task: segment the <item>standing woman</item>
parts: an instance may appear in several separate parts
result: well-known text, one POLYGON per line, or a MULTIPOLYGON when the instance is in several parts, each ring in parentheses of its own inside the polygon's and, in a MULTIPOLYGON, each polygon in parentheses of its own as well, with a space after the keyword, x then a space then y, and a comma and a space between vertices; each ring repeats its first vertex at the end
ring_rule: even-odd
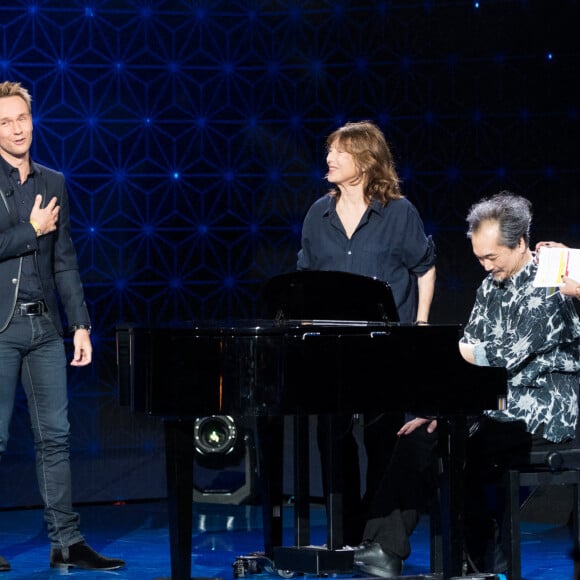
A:
MULTIPOLYGON (((426 235, 423 223, 416 208, 400 191, 400 182, 389 146, 382 131, 370 120, 345 124, 329 135, 326 142, 328 172, 326 178, 331 185, 330 191, 315 202, 308 211, 303 224, 301 249, 298 254, 297 270, 343 271, 378 279, 390 284, 401 323, 427 324, 434 292, 436 273, 435 265, 436 251, 432 237, 426 235)), ((353 546, 359 543, 365 519, 365 502, 361 503, 358 450, 352 431, 353 416, 340 416, 334 421, 345 468, 343 516, 344 541, 353 546)), ((389 413, 365 414, 364 442, 367 455, 367 470, 365 499, 371 497, 390 457, 396 434, 404 420, 404 413, 389 413)), ((325 444, 324 434, 319 427, 318 440, 323 466, 323 483, 326 494, 327 484, 324 480, 325 444)), ((385 388, 408 388, 407 384, 387 385, 388 377, 385 369, 385 388)), ((344 296, 345 300, 364 300, 365 296, 344 296)))

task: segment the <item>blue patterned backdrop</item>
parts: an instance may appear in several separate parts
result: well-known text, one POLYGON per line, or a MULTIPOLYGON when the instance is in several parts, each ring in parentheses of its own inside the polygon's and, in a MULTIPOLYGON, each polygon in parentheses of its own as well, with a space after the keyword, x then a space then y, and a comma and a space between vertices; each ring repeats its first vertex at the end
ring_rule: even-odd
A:
MULTIPOLYGON (((152 497, 163 494, 162 439, 158 420, 133 416, 118 403, 113 329, 119 322, 253 317, 260 285, 270 277, 294 268, 302 218, 311 202, 325 190, 324 140, 327 134, 345 121, 369 118, 379 123, 392 143, 406 195, 417 205, 439 248, 438 280, 432 319, 436 322, 464 322, 483 272, 471 254, 463 221, 470 203, 505 188, 528 196, 535 204, 534 240, 557 239, 580 246, 578 199, 578 29, 580 11, 577 1, 469 1, 257 0, 3 1, 0 7, 0 77, 23 82, 34 94, 34 158, 66 173, 72 201, 73 231, 94 326, 95 361, 90 369, 71 370, 71 419, 76 501, 152 497)), ((0 480, 1 505, 38 504, 25 402, 20 397, 13 421, 11 440, 0 480)))

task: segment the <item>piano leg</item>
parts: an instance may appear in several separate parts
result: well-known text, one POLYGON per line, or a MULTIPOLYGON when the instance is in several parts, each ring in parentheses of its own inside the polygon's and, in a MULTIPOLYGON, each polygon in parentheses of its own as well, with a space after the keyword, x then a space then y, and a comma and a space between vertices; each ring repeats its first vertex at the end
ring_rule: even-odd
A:
POLYGON ((283 522, 282 518, 283 486, 283 450, 284 416, 259 416, 256 421, 256 427, 258 438, 258 459, 260 467, 260 475, 259 479, 262 498, 263 527, 264 531, 264 552, 266 557, 273 558, 274 546, 282 545, 282 538, 283 522))
POLYGON ((352 573, 354 563, 353 550, 341 550, 342 546, 342 508, 343 482, 339 449, 335 442, 333 426, 333 415, 320 415, 317 420, 324 422, 323 431, 328 438, 325 446, 329 453, 326 463, 328 481, 327 504, 327 547, 314 547, 306 544, 309 540, 309 530, 305 529, 311 523, 306 512, 309 507, 306 503, 308 497, 309 483, 306 479, 309 473, 304 471, 309 460, 308 447, 308 430, 307 417, 295 418, 294 448, 295 454, 295 492, 297 500, 295 518, 295 531, 296 547, 276 547, 274 561, 277 569, 288 573, 293 572, 314 574, 321 576, 333 573, 352 573))
POLYGON ((442 441, 443 468, 440 491, 441 509, 441 538, 443 574, 445 578, 463 576, 464 544, 464 500, 465 496, 464 481, 464 466, 466 454, 467 430, 467 423, 465 415, 439 420, 438 429, 442 429, 442 441))
POLYGON ((319 415, 318 420, 323 423, 327 441, 326 445, 327 453, 326 468, 327 472, 326 477, 328 484, 326 503, 327 525, 327 545, 330 550, 335 550, 343 547, 343 528, 342 530, 343 516, 344 476, 343 471, 344 467, 342 461, 341 450, 336 443, 336 430, 333 415, 319 415))
POLYGON ((310 544, 310 474, 309 451, 309 417, 305 415, 295 415, 294 420, 294 514, 295 546, 305 546, 310 544))
POLYGON ((194 449, 193 421, 164 420, 166 455, 166 468, 168 499, 168 514, 170 545, 171 573, 171 580, 191 580, 193 486, 193 471, 194 449))

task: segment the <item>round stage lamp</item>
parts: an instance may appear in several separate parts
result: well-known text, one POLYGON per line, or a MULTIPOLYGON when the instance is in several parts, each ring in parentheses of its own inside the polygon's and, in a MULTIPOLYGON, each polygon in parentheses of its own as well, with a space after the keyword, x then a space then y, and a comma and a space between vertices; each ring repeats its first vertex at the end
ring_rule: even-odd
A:
POLYGON ((197 452, 203 455, 225 455, 231 453, 234 449, 237 438, 237 430, 235 422, 231 416, 219 415, 213 415, 195 419, 194 427, 194 434, 195 448, 197 452))

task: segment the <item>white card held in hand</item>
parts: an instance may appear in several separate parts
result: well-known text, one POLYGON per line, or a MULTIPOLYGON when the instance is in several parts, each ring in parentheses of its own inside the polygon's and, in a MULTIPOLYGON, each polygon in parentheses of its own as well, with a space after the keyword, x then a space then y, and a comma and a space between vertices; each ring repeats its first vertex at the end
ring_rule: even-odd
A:
POLYGON ((562 276, 568 276, 575 280, 580 282, 580 249, 565 248, 557 247, 542 247, 538 254, 538 269, 534 282, 534 286, 539 287, 556 287, 561 286, 562 276))

